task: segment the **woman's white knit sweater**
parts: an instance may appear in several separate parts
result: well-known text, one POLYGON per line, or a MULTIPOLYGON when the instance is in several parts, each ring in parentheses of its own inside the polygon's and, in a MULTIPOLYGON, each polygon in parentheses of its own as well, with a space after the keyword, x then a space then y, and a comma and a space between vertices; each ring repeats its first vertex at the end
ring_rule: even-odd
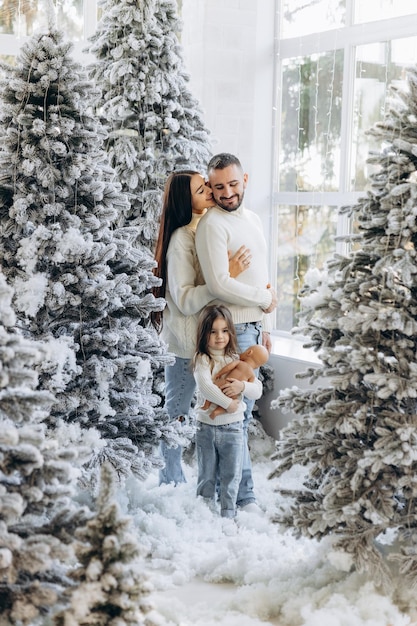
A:
POLYGON ((213 298, 204 282, 195 249, 195 231, 201 215, 193 215, 191 222, 186 226, 179 228, 172 234, 167 253, 167 284, 165 298, 167 303, 163 313, 163 327, 161 335, 163 339, 167 343, 169 351, 181 358, 192 358, 195 352, 197 321, 200 310, 210 302, 213 298))

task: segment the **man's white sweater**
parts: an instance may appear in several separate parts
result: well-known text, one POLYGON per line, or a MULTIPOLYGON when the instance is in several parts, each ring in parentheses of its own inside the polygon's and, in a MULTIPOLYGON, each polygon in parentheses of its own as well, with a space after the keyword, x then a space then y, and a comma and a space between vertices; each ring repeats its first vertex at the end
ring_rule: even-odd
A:
POLYGON ((196 233, 195 242, 197 254, 206 284, 213 297, 224 304, 230 309, 234 323, 263 321, 263 330, 270 331, 271 325, 270 316, 264 314, 262 310, 268 308, 272 299, 271 292, 266 288, 269 282, 267 256, 267 247, 260 220, 257 215, 241 206, 237 210, 230 212, 218 207, 212 208, 200 220, 196 233), (252 256, 250 267, 235 278, 229 276, 228 249, 233 255, 243 244, 250 249, 252 256))

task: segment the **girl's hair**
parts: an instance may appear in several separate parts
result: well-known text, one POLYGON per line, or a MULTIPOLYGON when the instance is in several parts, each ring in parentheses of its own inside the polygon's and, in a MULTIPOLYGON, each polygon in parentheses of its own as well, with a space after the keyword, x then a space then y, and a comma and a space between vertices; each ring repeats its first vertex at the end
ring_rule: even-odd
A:
MULTIPOLYGON (((171 173, 166 182, 164 190, 159 232, 154 255, 156 266, 153 272, 155 276, 161 279, 160 285, 153 288, 153 295, 157 298, 165 298, 167 279, 167 266, 166 257, 169 244, 172 235, 175 230, 190 223, 192 218, 191 177, 200 172, 192 170, 179 170, 171 173)), ((162 329, 163 315, 163 311, 155 311, 151 313, 151 320, 155 328, 159 331, 162 329)))
POLYGON ((193 364, 199 355, 206 355, 210 357, 208 345, 210 333, 212 329, 214 321, 218 318, 223 318, 227 325, 229 332, 229 342, 225 349, 225 355, 235 357, 239 352, 236 333, 230 310, 224 305, 218 304, 216 305, 208 305, 201 311, 198 320, 196 348, 193 364))

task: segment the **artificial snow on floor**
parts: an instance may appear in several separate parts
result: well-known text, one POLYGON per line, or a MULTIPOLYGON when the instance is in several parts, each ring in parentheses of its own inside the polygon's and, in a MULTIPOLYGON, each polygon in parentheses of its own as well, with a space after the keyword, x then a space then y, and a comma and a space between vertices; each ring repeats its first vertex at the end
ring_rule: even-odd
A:
MULTIPOLYGON (((252 432, 250 441, 256 494, 262 514, 240 513, 237 523, 222 519, 195 495, 196 483, 195 459, 191 458, 184 466, 188 483, 177 486, 158 486, 158 475, 152 475, 144 482, 130 480, 126 486, 127 507, 137 527, 147 572, 154 587, 153 604, 168 626, 409 626, 417 623, 417 611, 412 607, 414 593, 410 590, 408 599, 396 600, 376 587, 370 578, 351 569, 343 556, 332 550, 330 539, 319 542, 294 536, 290 531, 270 520, 285 502, 276 492, 277 482, 267 479, 274 466, 270 458, 275 444, 258 425, 252 432)), ((280 485, 291 486, 302 478, 294 471, 281 480, 280 485)))

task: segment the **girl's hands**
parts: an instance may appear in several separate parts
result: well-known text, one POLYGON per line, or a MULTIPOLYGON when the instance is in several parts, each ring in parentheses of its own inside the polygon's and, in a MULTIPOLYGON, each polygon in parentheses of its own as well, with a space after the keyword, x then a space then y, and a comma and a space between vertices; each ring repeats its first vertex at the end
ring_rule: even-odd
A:
POLYGON ((237 396, 244 392, 244 382, 237 379, 232 378, 228 378, 220 383, 217 383, 221 390, 226 396, 231 397, 237 396))
POLYGON ((229 263, 229 273, 232 278, 236 278, 242 272, 249 268, 252 256, 249 249, 243 245, 237 251, 233 256, 230 251, 228 251, 229 263))

